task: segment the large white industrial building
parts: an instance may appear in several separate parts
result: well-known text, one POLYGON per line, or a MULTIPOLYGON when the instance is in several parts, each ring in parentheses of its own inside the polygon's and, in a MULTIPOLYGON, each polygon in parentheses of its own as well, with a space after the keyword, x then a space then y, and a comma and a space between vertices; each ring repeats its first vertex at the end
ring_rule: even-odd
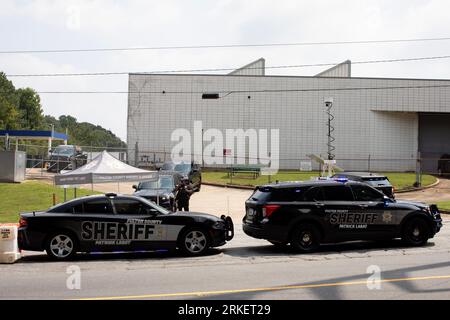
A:
POLYGON ((418 153, 423 158, 422 169, 428 172, 436 172, 438 158, 450 151, 450 80, 371 78, 352 77, 350 60, 315 76, 267 76, 264 69, 265 61, 260 59, 227 75, 193 74, 129 74, 129 90, 127 139, 130 162, 142 162, 167 160, 176 142, 171 141, 171 134, 175 129, 182 128, 193 130, 194 121, 202 121, 204 130, 211 128, 222 130, 231 129, 279 129, 280 137, 279 153, 281 169, 299 169, 301 163, 308 159, 307 154, 327 155, 328 117, 323 99, 333 98, 332 114, 336 118, 332 121, 336 161, 339 166, 347 170, 400 171, 415 171, 418 153), (219 99, 204 99, 203 93, 215 95, 219 99))

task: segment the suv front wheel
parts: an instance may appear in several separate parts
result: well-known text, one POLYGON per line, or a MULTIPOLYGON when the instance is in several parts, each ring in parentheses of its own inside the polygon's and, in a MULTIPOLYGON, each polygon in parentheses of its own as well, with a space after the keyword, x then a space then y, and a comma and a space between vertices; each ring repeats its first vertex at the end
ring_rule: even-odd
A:
POLYGON ((402 239, 406 244, 414 246, 422 246, 426 244, 429 238, 429 228, 426 221, 420 218, 415 217, 408 220, 405 224, 402 234, 402 239))
POLYGON ((295 227, 295 228, 292 234, 291 241, 291 246, 297 251, 306 253, 316 251, 320 245, 320 232, 317 227, 311 224, 302 224, 295 227))

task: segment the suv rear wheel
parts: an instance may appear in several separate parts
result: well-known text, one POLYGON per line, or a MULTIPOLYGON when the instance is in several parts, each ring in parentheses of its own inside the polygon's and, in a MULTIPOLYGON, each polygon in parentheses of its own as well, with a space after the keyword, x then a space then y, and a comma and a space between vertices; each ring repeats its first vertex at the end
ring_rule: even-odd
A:
POLYGON ((320 232, 317 227, 311 224, 302 224, 295 227, 295 228, 292 234, 291 241, 291 246, 296 250, 300 252, 306 252, 304 253, 312 252, 318 249, 320 245, 320 232))

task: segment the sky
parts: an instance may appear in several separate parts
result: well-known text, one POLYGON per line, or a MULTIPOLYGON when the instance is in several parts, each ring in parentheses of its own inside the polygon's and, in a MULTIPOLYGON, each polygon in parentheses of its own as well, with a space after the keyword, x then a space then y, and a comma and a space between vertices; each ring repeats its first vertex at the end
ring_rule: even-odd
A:
MULTIPOLYGON (((450 24, 448 20, 449 0, 317 0, 313 1, 293 0, 166 0, 162 1, 134 0, 67 0, 2 0, 0 14, 0 51, 176 46, 316 42, 430 38, 450 37, 450 24)), ((331 63, 347 60, 360 61, 450 55, 450 40, 431 42, 273 47, 196 49, 58 53, 32 53, 0 54, 0 70, 8 75, 50 73, 128 72, 221 68, 237 68, 262 57, 266 59, 266 66, 331 63)), ((57 117, 64 114, 70 114, 78 119, 100 125, 126 140, 127 94, 59 94, 41 93, 41 99, 44 113, 57 117)), ((31 87, 38 91, 128 91, 128 75, 111 76, 67 77, 10 77, 16 87, 31 87)), ((429 61, 357 65, 352 66, 352 76, 374 77, 450 79, 450 59, 429 61)), ((327 67, 300 68, 267 70, 266 74, 313 76, 327 67)))

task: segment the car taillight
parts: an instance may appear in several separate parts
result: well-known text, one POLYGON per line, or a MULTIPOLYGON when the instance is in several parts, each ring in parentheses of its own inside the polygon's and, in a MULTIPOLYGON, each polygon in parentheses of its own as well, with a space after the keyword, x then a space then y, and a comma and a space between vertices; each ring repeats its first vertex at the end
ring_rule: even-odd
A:
POLYGON ((23 227, 27 226, 28 223, 26 219, 22 218, 20 218, 19 223, 19 227, 23 227))
POLYGON ((262 209, 263 217, 265 218, 269 218, 273 213, 275 211, 281 207, 278 205, 265 205, 262 209))

